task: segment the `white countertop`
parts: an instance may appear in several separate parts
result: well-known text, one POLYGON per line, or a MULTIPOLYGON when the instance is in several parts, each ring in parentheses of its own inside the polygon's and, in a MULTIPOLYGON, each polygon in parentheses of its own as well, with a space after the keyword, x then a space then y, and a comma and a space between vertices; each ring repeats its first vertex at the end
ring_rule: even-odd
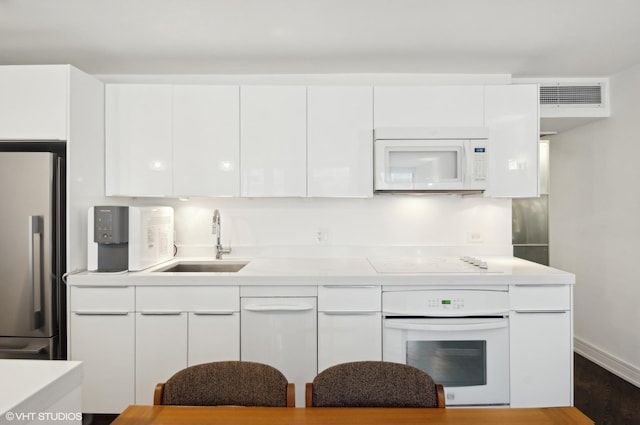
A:
POLYGON ((156 272, 180 261, 217 261, 210 258, 177 258, 142 271, 118 274, 82 273, 69 276, 69 285, 132 285, 136 286, 153 285, 214 285, 218 284, 235 285, 350 285, 357 284, 398 285, 444 285, 461 284, 465 285, 486 284, 510 285, 515 284, 575 284, 575 278, 573 274, 513 257, 478 257, 489 265, 487 269, 480 269, 462 262, 458 257, 422 256, 398 256, 394 257, 347 257, 343 258, 323 257, 306 258, 284 257, 236 258, 228 257, 220 262, 249 262, 240 271, 211 273, 195 272, 156 272))
MULTIPOLYGON (((10 415, 24 413, 38 413, 43 411, 82 383, 82 364, 78 361, 16 360, 9 359, 0 359, 0 378, 2 382, 0 386, 0 424, 22 422, 29 422, 10 415)), ((76 412, 64 412, 68 413, 78 413, 76 412)))

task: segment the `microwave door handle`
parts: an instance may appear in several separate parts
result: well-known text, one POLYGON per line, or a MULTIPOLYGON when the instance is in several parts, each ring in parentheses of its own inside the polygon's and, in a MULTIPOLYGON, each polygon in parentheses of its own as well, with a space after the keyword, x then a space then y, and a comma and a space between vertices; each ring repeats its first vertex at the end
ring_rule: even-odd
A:
POLYGON ((468 187, 468 183, 469 184, 467 171, 469 168, 468 160, 470 157, 468 150, 469 148, 469 144, 466 140, 462 146, 462 153, 461 176, 464 187, 468 187))

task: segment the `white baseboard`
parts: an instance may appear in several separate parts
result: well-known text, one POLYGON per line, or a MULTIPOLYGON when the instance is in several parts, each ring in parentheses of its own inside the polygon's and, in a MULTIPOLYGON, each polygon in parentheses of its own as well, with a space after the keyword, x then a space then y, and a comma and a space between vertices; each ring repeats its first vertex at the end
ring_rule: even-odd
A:
POLYGON ((584 357, 595 363, 614 374, 640 388, 640 368, 630 364, 596 347, 577 337, 574 337, 574 351, 584 357))

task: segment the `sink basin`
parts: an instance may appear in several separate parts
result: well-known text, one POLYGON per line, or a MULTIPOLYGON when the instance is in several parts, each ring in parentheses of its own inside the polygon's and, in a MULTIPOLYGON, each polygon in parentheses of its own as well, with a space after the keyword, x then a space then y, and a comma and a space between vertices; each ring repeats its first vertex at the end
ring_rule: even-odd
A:
POLYGON ((237 272, 249 263, 247 262, 224 262, 187 262, 175 264, 162 269, 157 270, 157 272, 189 272, 210 273, 233 272, 237 272))

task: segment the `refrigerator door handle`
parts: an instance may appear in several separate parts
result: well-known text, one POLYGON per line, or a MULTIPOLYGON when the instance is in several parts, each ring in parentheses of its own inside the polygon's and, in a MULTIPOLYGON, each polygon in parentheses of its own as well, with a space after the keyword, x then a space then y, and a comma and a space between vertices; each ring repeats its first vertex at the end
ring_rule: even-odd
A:
POLYGON ((43 261, 43 238, 44 216, 33 215, 35 216, 29 216, 29 261, 29 286, 30 308, 32 309, 31 320, 31 329, 34 330, 41 328, 43 325, 43 320, 42 303, 40 299, 43 293, 43 270, 44 266, 43 261), (39 288, 39 297, 36 296, 36 279, 38 280, 39 288), (37 234, 37 244, 34 242, 37 234), (36 258, 36 248, 37 250, 37 261, 36 258))

